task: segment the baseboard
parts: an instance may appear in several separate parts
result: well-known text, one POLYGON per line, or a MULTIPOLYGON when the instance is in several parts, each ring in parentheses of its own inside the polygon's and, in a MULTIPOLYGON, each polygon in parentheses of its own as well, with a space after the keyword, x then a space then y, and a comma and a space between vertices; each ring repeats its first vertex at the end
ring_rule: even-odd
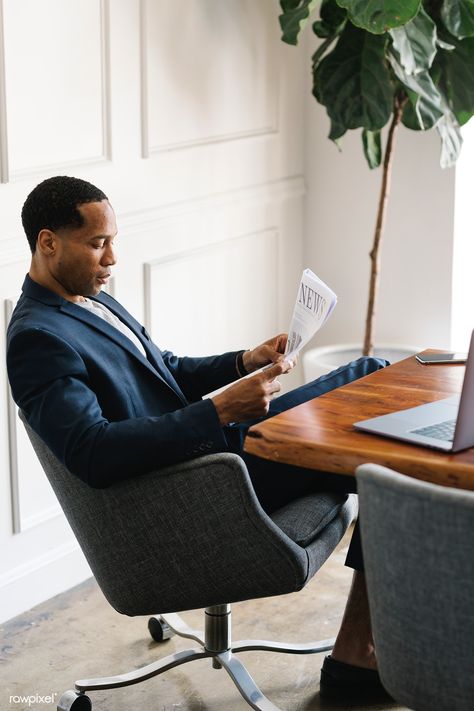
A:
POLYGON ((92 575, 90 568, 87 563, 82 552, 75 541, 71 541, 12 570, 0 577, 0 623, 9 620, 56 595, 65 591, 78 584, 92 575))

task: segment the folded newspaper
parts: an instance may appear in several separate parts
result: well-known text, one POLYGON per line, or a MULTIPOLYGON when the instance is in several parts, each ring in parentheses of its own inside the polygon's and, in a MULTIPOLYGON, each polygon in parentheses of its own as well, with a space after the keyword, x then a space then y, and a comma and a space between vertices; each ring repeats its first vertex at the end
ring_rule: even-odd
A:
POLYGON ((285 352, 285 360, 290 359, 298 354, 301 349, 306 345, 327 320, 332 312, 337 302, 337 295, 309 269, 304 269, 298 291, 292 319, 288 335, 288 340, 285 352))

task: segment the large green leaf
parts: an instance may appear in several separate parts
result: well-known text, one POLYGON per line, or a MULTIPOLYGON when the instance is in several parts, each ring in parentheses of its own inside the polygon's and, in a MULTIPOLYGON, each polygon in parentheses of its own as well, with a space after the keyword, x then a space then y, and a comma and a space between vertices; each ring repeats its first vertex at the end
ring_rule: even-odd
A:
POLYGON ((422 7, 417 16, 407 24, 401 27, 393 29, 390 32, 393 44, 399 56, 400 63, 407 74, 416 74, 431 67, 437 51, 437 30, 435 22, 431 19, 422 7))
POLYGON ((385 59, 386 37, 373 35, 358 29, 349 23, 345 28, 334 50, 327 55, 316 68, 313 75, 314 82, 313 93, 319 102, 325 106, 333 124, 339 128, 350 129, 361 127, 374 131, 383 127, 389 119, 393 106, 393 89, 385 59))
POLYGON ((388 55, 392 67, 397 77, 405 87, 418 95, 416 110, 418 120, 424 131, 435 125, 439 133, 442 143, 442 147, 440 163, 443 168, 453 165, 460 153, 462 142, 459 124, 445 97, 436 87, 428 71, 426 70, 416 75, 410 75, 405 73, 392 47, 388 55))
POLYGON ((474 114, 474 38, 467 38, 461 41, 451 40, 455 45, 454 51, 439 51, 437 58, 437 65, 440 69, 442 76, 442 83, 450 104, 458 121, 462 125, 468 121, 474 114))
POLYGON ((320 9, 320 20, 313 22, 313 32, 319 37, 324 39, 327 38, 334 37, 342 28, 347 19, 347 12, 337 4, 336 0, 323 0, 320 9))
POLYGON ((404 107, 402 117, 402 122, 404 126, 412 130, 423 130, 423 128, 420 124, 418 117, 417 108, 417 104, 418 96, 413 92, 407 92, 409 95, 409 101, 407 101, 404 107))
POLYGON ((316 50, 312 56, 312 63, 313 73, 316 68, 331 45, 332 45, 336 38, 336 36, 328 38, 321 43, 316 50))
POLYGON ((328 138, 331 140, 340 148, 340 139, 345 135, 346 131, 345 127, 341 124, 337 124, 335 121, 331 120, 331 124, 330 131, 328 138))
POLYGON ((405 104, 402 117, 402 123, 408 128, 412 130, 428 130, 434 127, 440 119, 439 112, 434 112, 430 106, 426 104, 420 96, 415 92, 405 89, 409 99, 405 104))
POLYGON ((338 5, 348 10, 349 18, 353 24, 372 33, 381 34, 392 28, 404 25, 415 17, 419 10, 421 5, 421 0, 337 0, 338 5))
POLYGON ((321 20, 313 23, 313 30, 318 37, 326 39, 317 48, 312 57, 312 63, 313 73, 322 58, 327 52, 329 48, 342 32, 347 21, 347 16, 346 11, 339 7, 334 0, 323 0, 320 11, 321 20))
POLYGON ((379 167, 382 158, 381 135, 381 131, 369 131, 364 129, 362 133, 363 150, 368 164, 371 169, 379 167))
POLYGON ((440 162, 442 169, 453 166, 460 154, 462 146, 462 135, 458 124, 452 112, 447 112, 438 123, 436 127, 440 136, 442 144, 440 162))
POLYGON ((312 11, 319 0, 280 0, 280 5, 282 9, 282 13, 279 17, 280 26, 282 30, 282 40, 288 44, 297 45, 299 33, 305 26, 312 11))
POLYGON ((444 0, 441 15, 444 23, 451 34, 460 39, 474 35, 474 0, 444 0))
POLYGON ((426 130, 434 126, 443 115, 445 111, 444 99, 436 87, 428 71, 425 70, 416 74, 407 74, 400 62, 400 58, 392 46, 388 54, 389 61, 395 74, 403 86, 408 90, 415 93, 418 97, 415 108, 421 130, 426 130))

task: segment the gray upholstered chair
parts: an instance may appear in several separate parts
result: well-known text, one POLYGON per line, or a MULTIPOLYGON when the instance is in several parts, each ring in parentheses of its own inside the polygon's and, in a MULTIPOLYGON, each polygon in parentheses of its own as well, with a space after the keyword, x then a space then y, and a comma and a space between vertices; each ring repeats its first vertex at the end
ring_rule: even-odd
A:
POLYGON ((246 701, 255 709, 278 711, 259 689, 235 653, 250 650, 265 650, 295 653, 314 653, 331 649, 333 640, 298 645, 254 640, 232 642, 230 635, 230 602, 283 594, 301 589, 330 555, 356 514, 356 497, 336 494, 306 496, 276 512, 271 518, 260 508, 242 458, 231 454, 211 455, 177 466, 127 480, 105 489, 93 489, 67 471, 35 433, 25 425, 37 455, 105 597, 118 612, 133 616, 160 613, 149 620, 149 628, 153 638, 160 642, 174 634, 195 640, 201 646, 172 654, 141 669, 114 677, 76 681, 74 690, 64 693, 58 705, 58 711, 89 711, 92 702, 84 692, 133 684, 191 660, 210 657, 214 667, 226 669, 246 701), (205 607, 204 633, 188 628, 175 612, 205 607))
POLYGON ((472 711, 474 707, 474 492, 444 487, 416 480, 376 465, 368 464, 358 468, 357 473, 362 541, 371 615, 380 675, 384 686, 398 702, 418 711, 472 711))

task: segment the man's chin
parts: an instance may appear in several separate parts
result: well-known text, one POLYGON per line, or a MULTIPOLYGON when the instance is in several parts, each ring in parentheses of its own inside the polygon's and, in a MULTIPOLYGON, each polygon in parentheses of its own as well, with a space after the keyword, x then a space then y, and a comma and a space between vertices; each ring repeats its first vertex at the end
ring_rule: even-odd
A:
POLYGON ((97 284, 89 286, 82 295, 85 297, 92 297, 96 296, 100 293, 102 289, 102 285, 100 284, 97 284))

